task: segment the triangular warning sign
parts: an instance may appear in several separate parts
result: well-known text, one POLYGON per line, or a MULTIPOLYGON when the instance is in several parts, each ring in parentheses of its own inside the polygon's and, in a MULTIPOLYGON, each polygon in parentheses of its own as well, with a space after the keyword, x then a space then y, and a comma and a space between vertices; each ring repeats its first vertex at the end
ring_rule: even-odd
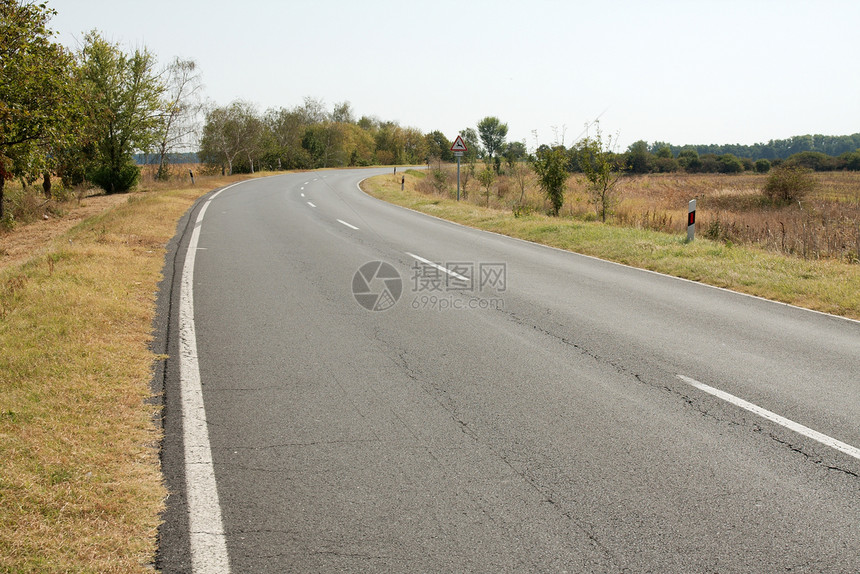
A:
POLYGON ((461 135, 458 135, 453 144, 450 151, 457 152, 463 152, 467 151, 467 147, 461 135))

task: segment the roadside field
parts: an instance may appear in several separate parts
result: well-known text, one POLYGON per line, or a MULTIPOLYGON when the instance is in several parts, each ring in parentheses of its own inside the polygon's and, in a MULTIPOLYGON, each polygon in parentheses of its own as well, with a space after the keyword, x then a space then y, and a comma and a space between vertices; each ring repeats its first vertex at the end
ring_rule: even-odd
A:
POLYGON ((177 222, 199 196, 210 190, 241 178, 212 179, 196 187, 82 199, 82 206, 69 205, 64 219, 40 220, 0 236, 0 361, 0 572, 152 572, 160 512, 166 495, 162 482, 158 453, 160 434, 153 419, 155 407, 148 403, 152 370, 158 358, 150 350, 157 284, 161 276, 166 244, 175 233, 177 222))
MULTIPOLYGON (((860 265, 841 259, 809 259, 759 248, 704 238, 701 228, 695 241, 687 244, 683 225, 668 226, 660 231, 644 226, 610 225, 575 217, 562 210, 563 217, 550 217, 535 209, 515 216, 510 207, 497 197, 491 197, 490 208, 476 204, 477 187, 470 190, 471 200, 458 202, 450 198, 449 189, 437 194, 431 184, 432 170, 408 170, 406 174, 406 190, 401 192, 401 174, 378 176, 364 182, 363 189, 368 193, 383 200, 466 225, 626 264, 824 312, 860 319, 860 265)), ((678 210, 671 220, 685 222, 686 212, 678 210)), ((534 201, 543 201, 531 186, 527 191, 534 201)), ((577 199, 571 196, 565 206, 577 206, 577 199)), ((520 192, 508 188, 502 197, 520 192)), ((742 179, 732 179, 738 185, 742 179)))

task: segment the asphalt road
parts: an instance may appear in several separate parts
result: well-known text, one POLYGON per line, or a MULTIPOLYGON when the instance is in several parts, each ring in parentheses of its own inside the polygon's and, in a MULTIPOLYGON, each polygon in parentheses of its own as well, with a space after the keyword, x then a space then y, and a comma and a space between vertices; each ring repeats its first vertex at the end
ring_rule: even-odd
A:
POLYGON ((221 525, 196 529, 223 541, 229 561, 218 566, 198 559, 196 571, 249 572, 860 572, 860 461, 849 449, 860 445, 860 323, 824 315, 457 226, 372 199, 358 190, 357 182, 382 170, 347 170, 293 174, 251 181, 229 188, 210 201, 199 223, 202 200, 181 224, 162 286, 160 340, 171 357, 165 368, 164 469, 170 491, 157 566, 165 572, 192 572, 192 556, 212 555, 188 531, 195 498, 214 502, 202 479, 189 478, 184 448, 192 422, 183 414, 179 335, 180 281, 194 229, 193 319, 208 438, 221 525), (698 381, 839 441, 829 445, 695 387, 698 381))

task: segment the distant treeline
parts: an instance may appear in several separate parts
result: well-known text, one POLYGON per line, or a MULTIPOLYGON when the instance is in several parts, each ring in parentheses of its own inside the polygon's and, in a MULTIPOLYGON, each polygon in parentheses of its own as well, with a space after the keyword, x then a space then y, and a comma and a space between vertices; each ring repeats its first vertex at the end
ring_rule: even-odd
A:
POLYGON ((758 143, 750 145, 732 144, 716 145, 718 144, 677 146, 664 142, 655 142, 649 145, 649 151, 655 154, 663 148, 667 147, 672 151, 672 155, 676 157, 683 151, 694 150, 700 155, 713 155, 718 156, 728 154, 741 158, 774 160, 779 159, 787 159, 796 154, 804 152, 816 152, 835 157, 860 149, 860 132, 852 135, 836 136, 828 136, 819 134, 794 136, 787 139, 771 140, 766 143, 758 143))

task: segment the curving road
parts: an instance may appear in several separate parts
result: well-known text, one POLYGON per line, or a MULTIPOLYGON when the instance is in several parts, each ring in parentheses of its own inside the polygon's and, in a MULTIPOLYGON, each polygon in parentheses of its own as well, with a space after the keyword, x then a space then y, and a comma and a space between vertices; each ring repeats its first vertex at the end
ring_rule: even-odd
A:
POLYGON ((859 572, 860 564, 860 324, 462 227, 380 202, 359 192, 358 181, 385 170, 345 170, 289 174, 239 184, 197 203, 176 238, 161 295, 166 350, 164 470, 171 492, 161 536, 159 567, 165 572, 859 572), (187 372, 200 373, 196 395, 187 372))

